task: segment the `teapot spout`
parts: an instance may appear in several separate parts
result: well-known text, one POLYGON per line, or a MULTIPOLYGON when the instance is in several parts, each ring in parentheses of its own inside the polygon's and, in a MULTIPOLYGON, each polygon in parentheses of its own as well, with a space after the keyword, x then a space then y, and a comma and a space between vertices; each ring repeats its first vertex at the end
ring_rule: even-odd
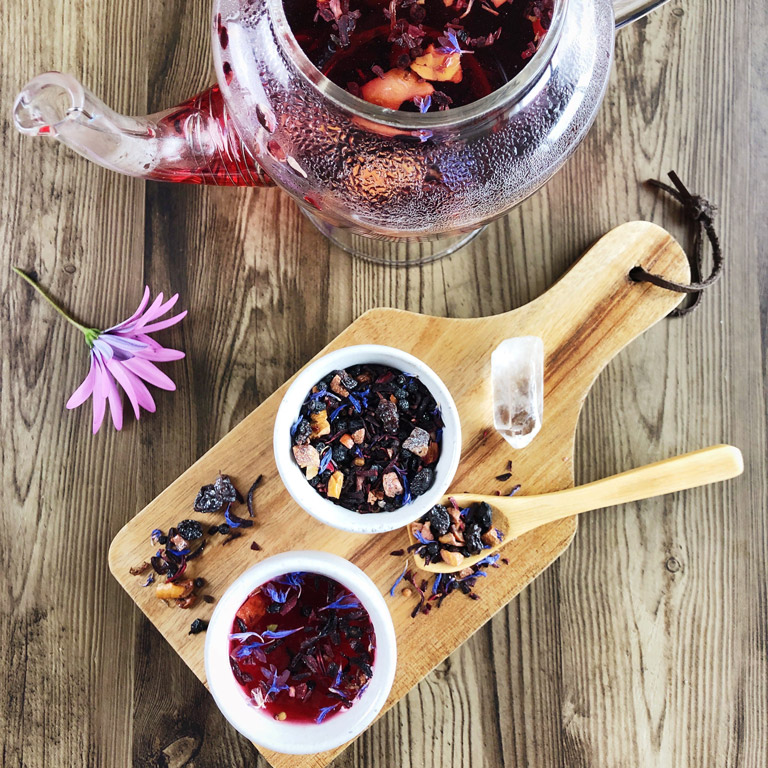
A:
POLYGON ((53 137, 88 159, 104 167, 131 176, 164 181, 233 186, 266 186, 272 183, 236 131, 218 86, 214 86, 175 108, 144 117, 123 116, 111 110, 70 75, 49 71, 31 80, 18 95, 13 108, 14 125, 22 134, 53 137))

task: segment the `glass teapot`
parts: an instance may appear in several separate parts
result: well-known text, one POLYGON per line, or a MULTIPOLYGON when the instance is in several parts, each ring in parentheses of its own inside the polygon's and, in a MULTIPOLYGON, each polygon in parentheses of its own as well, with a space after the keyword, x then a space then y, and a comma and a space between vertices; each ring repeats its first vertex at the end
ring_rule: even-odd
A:
POLYGON ((344 249, 371 259, 404 263, 414 259, 424 261, 452 252, 470 240, 482 227, 531 195, 561 167, 591 127, 606 88, 612 59, 614 31, 667 0, 554 0, 553 23, 539 48, 519 74, 496 91, 466 106, 424 114, 394 111, 363 101, 328 80, 308 59, 290 31, 281 0, 213 0, 212 35, 217 85, 174 108, 145 117, 128 117, 113 112, 70 75, 50 71, 31 80, 16 98, 13 115, 16 128, 24 134, 50 136, 104 167, 133 176, 164 181, 241 186, 280 185, 322 232, 344 249))

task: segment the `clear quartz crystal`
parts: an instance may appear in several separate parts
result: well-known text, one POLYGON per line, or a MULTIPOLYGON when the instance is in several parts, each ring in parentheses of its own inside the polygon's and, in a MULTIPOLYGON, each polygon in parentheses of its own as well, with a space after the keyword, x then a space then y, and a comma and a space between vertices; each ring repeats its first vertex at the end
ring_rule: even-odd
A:
POLYGON ((543 384, 544 348, 542 339, 533 335, 506 339, 493 351, 491 361, 493 393, 494 427, 514 449, 521 449, 528 445, 541 428, 543 416, 543 384))

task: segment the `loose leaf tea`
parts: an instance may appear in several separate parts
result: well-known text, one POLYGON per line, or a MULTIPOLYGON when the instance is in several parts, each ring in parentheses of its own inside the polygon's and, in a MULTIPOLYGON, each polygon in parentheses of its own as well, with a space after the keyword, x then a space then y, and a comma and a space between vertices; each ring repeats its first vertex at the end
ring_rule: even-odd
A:
MULTIPOLYGON (((471 566, 467 567, 456 573, 436 573, 431 585, 429 579, 422 579, 418 583, 415 574, 406 563, 402 572, 391 587, 389 594, 393 597, 399 584, 404 580, 411 586, 403 588, 401 593, 403 597, 411 597, 415 592, 419 598, 411 613, 411 618, 415 618, 420 614, 428 615, 434 607, 440 608, 445 598, 454 593, 461 593, 473 600, 482 599, 475 590, 479 579, 487 577, 489 568, 498 568, 499 554, 495 553, 487 556, 471 566)), ((509 566, 509 559, 501 558, 501 562, 509 566)))
POLYGON ((399 508, 426 492, 435 481, 434 467, 440 457, 443 423, 439 407, 425 385, 416 377, 383 365, 367 364, 329 373, 313 387, 303 404, 298 418, 291 428, 294 458, 313 487, 324 497, 343 507, 362 513, 385 512, 399 508))
POLYGON ((357 597, 337 582, 319 574, 295 572, 281 575, 256 589, 239 608, 233 623, 229 649, 230 663, 235 678, 257 708, 265 710, 276 719, 297 722, 320 722, 342 710, 351 707, 365 689, 372 674, 376 646, 374 629, 369 616, 357 597))
POLYGON ((314 65, 334 82, 354 95, 383 107, 420 112, 434 111, 468 104, 489 94, 516 76, 539 47, 551 24, 554 0, 283 0, 287 19, 297 41, 314 65))
POLYGON ((485 549, 491 548, 503 540, 503 533, 493 526, 492 508, 484 502, 460 509, 451 498, 451 503, 448 507, 438 504, 418 520, 411 524, 410 529, 417 542, 408 549, 421 556, 427 564, 441 560, 453 566, 459 566, 465 558, 479 554, 485 549))

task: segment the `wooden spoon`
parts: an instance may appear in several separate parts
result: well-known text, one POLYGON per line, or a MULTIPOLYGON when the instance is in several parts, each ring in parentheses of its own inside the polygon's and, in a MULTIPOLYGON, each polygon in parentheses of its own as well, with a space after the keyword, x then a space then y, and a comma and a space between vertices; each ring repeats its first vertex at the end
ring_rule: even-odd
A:
MULTIPOLYGON (((474 503, 487 502, 493 510, 493 525, 504 534, 504 541, 473 556, 464 558, 461 564, 454 566, 441 561, 427 564, 421 556, 415 554, 416 566, 424 570, 439 573, 451 573, 475 564, 512 540, 533 529, 555 521, 585 512, 679 491, 736 477, 743 472, 743 459, 739 448, 727 445, 717 445, 671 458, 580 486, 540 495, 504 497, 470 494, 456 494, 444 497, 441 503, 448 505, 452 497, 461 509, 474 503)), ((417 543, 409 525, 408 532, 412 544, 417 543)))

